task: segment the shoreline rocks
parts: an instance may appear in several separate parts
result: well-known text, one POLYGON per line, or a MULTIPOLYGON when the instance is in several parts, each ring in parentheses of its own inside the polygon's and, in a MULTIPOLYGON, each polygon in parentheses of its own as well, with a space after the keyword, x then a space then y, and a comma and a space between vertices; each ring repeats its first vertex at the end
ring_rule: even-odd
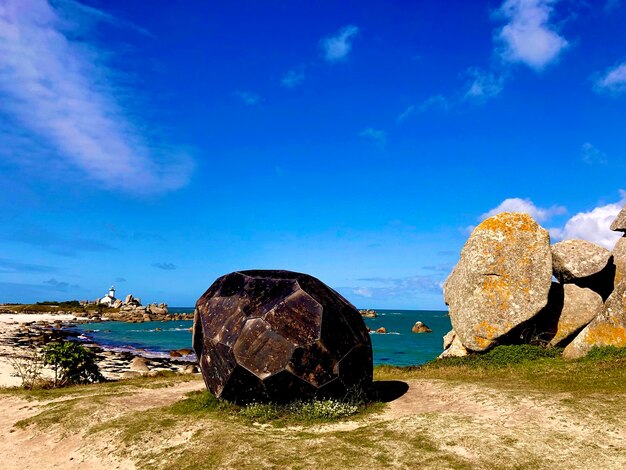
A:
POLYGON ((421 321, 417 321, 412 328, 411 332, 417 334, 426 333, 430 333, 433 331, 429 327, 422 322, 421 321))

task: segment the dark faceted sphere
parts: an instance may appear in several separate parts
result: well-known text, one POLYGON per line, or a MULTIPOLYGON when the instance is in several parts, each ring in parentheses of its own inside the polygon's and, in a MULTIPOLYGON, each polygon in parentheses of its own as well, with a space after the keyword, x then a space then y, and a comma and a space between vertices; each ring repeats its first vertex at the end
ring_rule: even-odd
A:
POLYGON ((193 334, 193 344, 207 388, 216 396, 237 403, 262 402, 285 402, 301 399, 336 397, 341 398, 354 389, 366 390, 372 382, 373 367, 371 342, 368 331, 358 310, 339 294, 317 279, 305 274, 278 270, 254 270, 230 273, 217 279, 196 303, 193 334))

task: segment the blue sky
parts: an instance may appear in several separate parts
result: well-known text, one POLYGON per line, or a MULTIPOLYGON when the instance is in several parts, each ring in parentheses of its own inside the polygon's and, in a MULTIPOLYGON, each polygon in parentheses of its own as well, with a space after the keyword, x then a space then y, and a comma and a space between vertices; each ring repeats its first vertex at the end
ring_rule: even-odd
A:
POLYGON ((0 302, 25 302, 47 299, 95 299, 115 283, 119 293, 180 306, 192 305, 216 277, 233 270, 278 267, 312 274, 335 288, 359 307, 444 309, 441 287, 471 229, 483 218, 503 210, 526 210, 551 232, 553 240, 582 237, 610 248, 616 239, 607 226, 626 201, 626 118, 626 1, 549 0, 380 2, 370 1, 268 2, 0 0, 0 302))

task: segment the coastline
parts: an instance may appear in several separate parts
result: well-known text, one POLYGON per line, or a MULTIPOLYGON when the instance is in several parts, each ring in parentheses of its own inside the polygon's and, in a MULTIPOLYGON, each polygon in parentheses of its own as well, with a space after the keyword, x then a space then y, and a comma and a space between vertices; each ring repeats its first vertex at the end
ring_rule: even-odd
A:
MULTIPOLYGON (((71 339, 78 341, 96 354, 96 361, 104 377, 108 380, 116 380, 144 375, 155 375, 163 371, 170 371, 178 373, 197 373, 196 360, 194 355, 180 355, 180 357, 171 357, 141 349, 108 347, 94 342, 83 336, 75 326, 93 321, 66 313, 27 313, 1 312, 0 317, 0 387, 21 387, 21 380, 16 374, 11 361, 25 359, 35 351, 39 351, 49 341, 71 339)), ((42 378, 52 378, 52 371, 46 368, 42 370, 42 378)))

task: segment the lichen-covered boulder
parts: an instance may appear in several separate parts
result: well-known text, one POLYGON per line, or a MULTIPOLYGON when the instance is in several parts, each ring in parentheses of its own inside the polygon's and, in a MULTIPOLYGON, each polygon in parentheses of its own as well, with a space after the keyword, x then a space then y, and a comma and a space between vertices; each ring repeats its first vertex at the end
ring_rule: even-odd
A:
POLYGON ((463 248, 460 260, 444 284, 444 300, 449 306, 449 312, 453 327, 461 342, 466 348, 475 351, 483 351, 495 345, 498 339, 522 323, 532 318, 546 306, 552 278, 552 261, 549 233, 537 224, 530 215, 522 213, 505 213, 488 218, 476 227, 463 248))
POLYGON ((626 347, 626 236, 618 240, 613 252, 615 267, 614 290, 605 302, 604 309, 588 326, 584 328, 564 350, 563 357, 570 359, 584 356, 595 346, 607 346, 626 347))
POLYGON ((207 388, 216 396, 238 403, 261 402, 281 402, 318 397, 341 397, 354 388, 366 389, 371 383, 373 370, 371 340, 359 311, 340 295, 320 281, 308 275, 286 271, 258 270, 234 272, 217 279, 197 301, 194 321, 193 344, 207 388))
POLYGON ((609 296, 613 289, 613 280, 615 269, 611 252, 605 248, 584 240, 566 240, 555 244, 551 247, 553 262, 553 275, 562 283, 573 283, 581 287, 588 288, 600 294, 604 301, 609 296))
POLYGON ((612 223, 610 227, 612 231, 626 232, 626 205, 625 205, 620 212, 616 218, 612 223))
POLYGON ((551 247, 553 262, 553 275, 562 283, 573 282, 599 273, 607 267, 611 258, 611 252, 605 248, 584 240, 575 239, 558 242, 551 247))
POLYGON ((558 317, 558 321, 554 335, 549 342, 549 346, 559 346, 588 324, 602 312, 604 307, 603 301, 600 295, 590 289, 578 287, 574 284, 565 284, 563 287, 563 306, 558 317))

